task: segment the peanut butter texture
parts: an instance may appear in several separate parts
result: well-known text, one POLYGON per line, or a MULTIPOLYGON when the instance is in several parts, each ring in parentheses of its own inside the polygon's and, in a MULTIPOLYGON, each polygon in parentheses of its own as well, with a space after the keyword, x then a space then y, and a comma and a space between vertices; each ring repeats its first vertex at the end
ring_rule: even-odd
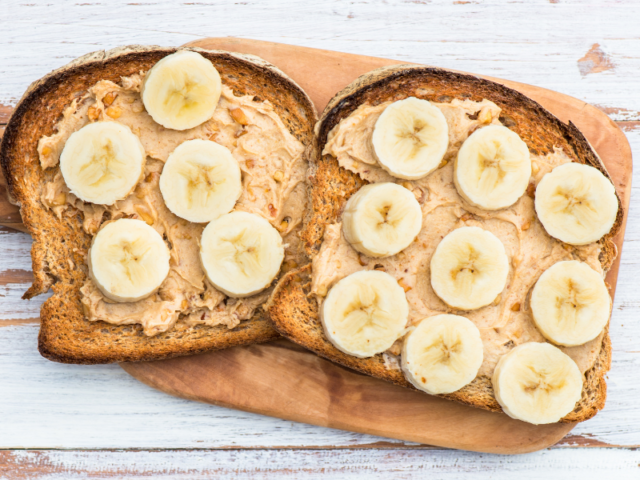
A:
POLYGON ((145 75, 141 73, 121 79, 120 85, 109 81, 100 81, 73 101, 65 110, 52 136, 40 138, 38 149, 41 165, 50 179, 44 186, 41 196, 42 203, 59 217, 82 214, 83 229, 93 236, 105 222, 126 218, 141 219, 153 227, 166 241, 170 249, 170 271, 157 293, 145 299, 130 303, 115 303, 105 297, 89 278, 81 288, 81 299, 86 317, 90 322, 99 320, 118 325, 141 324, 145 334, 151 336, 169 330, 179 321, 189 325, 225 325, 231 329, 250 317, 269 299, 272 288, 250 297, 239 299, 230 298, 216 289, 207 281, 200 262, 199 243, 205 224, 195 224, 176 216, 167 209, 159 189, 159 180, 164 164, 173 150, 184 141, 195 139, 211 140, 228 148, 239 163, 242 174, 243 191, 234 209, 262 215, 282 234, 285 249, 284 269, 297 266, 298 234, 306 204, 304 146, 291 134, 268 102, 256 101, 253 96, 236 96, 231 89, 223 85, 220 101, 211 119, 197 127, 183 131, 169 130, 154 122, 145 110, 140 97, 140 89, 145 75), (70 193, 59 170, 59 157, 69 136, 85 125, 97 121, 113 121, 127 125, 139 138, 147 155, 144 175, 131 195, 109 207, 85 203, 70 193))
MULTIPOLYGON (((499 358, 521 343, 546 341, 534 324, 529 304, 530 292, 541 274, 556 262, 567 260, 581 260, 598 272, 604 274, 599 260, 600 246, 596 243, 578 247, 567 245, 550 237, 536 217, 534 206, 535 187, 545 174, 555 167, 571 160, 559 148, 547 156, 531 155, 533 173, 526 193, 511 207, 496 211, 487 211, 472 206, 459 196, 453 181, 453 166, 457 153, 465 139, 478 128, 491 124, 499 125, 500 107, 487 100, 480 102, 455 99, 450 103, 434 103, 445 115, 449 129, 449 147, 439 168, 421 180, 409 181, 394 178, 379 166, 371 142, 371 136, 377 119, 390 102, 374 106, 363 104, 331 130, 323 153, 336 157, 340 165, 370 182, 393 182, 401 184, 413 192, 422 208, 423 216, 422 229, 413 243, 397 255, 381 259, 368 257, 355 251, 343 236, 340 222, 327 226, 319 253, 313 259, 312 292, 321 304, 331 286, 344 277, 361 270, 380 269, 393 276, 405 290, 410 309, 408 326, 417 324, 424 318, 443 313, 451 313, 465 316, 479 328, 484 347, 484 357, 478 376, 491 376, 499 358), (452 231, 463 226, 476 226, 491 232, 503 242, 510 262, 510 269, 505 288, 491 305, 472 311, 458 311, 448 306, 435 294, 430 281, 430 260, 439 242, 452 231)), ((583 373, 592 367, 599 352, 603 333, 580 347, 558 347, 573 359, 583 373)), ((386 368, 398 368, 402 342, 401 338, 384 355, 386 368)))

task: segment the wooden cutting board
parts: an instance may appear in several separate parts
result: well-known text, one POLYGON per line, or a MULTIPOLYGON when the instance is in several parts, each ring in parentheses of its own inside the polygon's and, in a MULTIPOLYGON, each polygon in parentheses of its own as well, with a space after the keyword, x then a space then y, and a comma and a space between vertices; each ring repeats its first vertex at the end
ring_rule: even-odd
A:
MULTIPOLYGON (((576 424, 558 424, 535 426, 512 419, 503 414, 491 413, 392 385, 351 371, 321 358, 286 340, 280 340, 267 344, 241 347, 189 357, 152 362, 121 364, 123 369, 142 382, 170 394, 189 399, 295 421, 432 445, 483 452, 512 454, 530 452, 548 447, 563 438, 576 424)), ((275 64, 297 82, 310 96, 320 113, 334 94, 360 75, 378 67, 404 62, 266 42, 232 38, 210 38, 187 44, 208 49, 218 49, 255 54, 275 64)), ((625 136, 603 112, 573 97, 529 85, 484 76, 517 90, 537 101, 563 121, 571 120, 581 129, 606 164, 626 211, 629 205, 632 165, 631 151, 625 136)), ((21 229, 18 210, 7 202, 3 194, 0 199, 0 224, 21 229)), ((620 261, 620 254, 606 278, 614 295, 620 261)), ((615 241, 621 253, 627 214, 615 241)))

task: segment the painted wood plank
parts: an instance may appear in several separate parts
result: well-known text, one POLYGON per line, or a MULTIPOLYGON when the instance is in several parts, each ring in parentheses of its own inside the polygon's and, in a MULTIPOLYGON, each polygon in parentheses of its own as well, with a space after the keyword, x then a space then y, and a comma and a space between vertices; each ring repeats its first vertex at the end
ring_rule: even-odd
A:
POLYGON ((43 295, 28 301, 22 300, 22 296, 31 283, 32 279, 30 250, 32 242, 31 237, 27 234, 3 227, 0 228, 0 327, 4 326, 35 323, 39 322, 39 314, 42 303, 52 294, 43 295))
MULTIPOLYGON (((22 294, 30 287, 31 283, 8 283, 4 285, 0 285, 0 304, 3 306, 0 309, 0 322, 3 323, 17 320, 34 322, 38 322, 41 304, 48 298, 50 294, 43 295, 31 300, 27 301, 21 299, 22 294)), ((12 272, 7 272, 11 275, 16 275, 12 272)))
POLYGON ((144 385, 128 375, 118 365, 84 366, 59 364, 45 360, 36 352, 38 325, 23 325, 0 328, 0 413, 0 448, 231 448, 259 446, 273 448, 285 446, 352 446, 386 441, 377 437, 309 426, 171 397, 144 385))
POLYGON ((134 479, 191 480, 209 478, 260 479, 319 479, 332 478, 349 479, 364 478, 374 480, 429 478, 452 480, 475 478, 490 478, 494 480, 530 479, 563 480, 570 478, 585 480, 637 480, 640 475, 640 451, 601 449, 550 450, 519 456, 486 455, 448 450, 405 449, 397 450, 322 450, 308 449, 295 451, 278 449, 274 450, 236 450, 216 451, 202 450, 136 451, 132 452, 114 451, 0 451, 0 478, 63 480, 86 478, 111 479, 134 479))
POLYGON ((640 6, 637 2, 597 1, 586 7, 575 1, 522 1, 496 0, 488 2, 416 1, 304 2, 293 0, 232 2, 218 1, 179 2, 168 0, 134 3, 127 0, 70 2, 63 4, 35 0, 21 5, 13 1, 2 12, 13 21, 4 23, 0 46, 0 104, 13 105, 29 83, 51 70, 88 51, 134 43, 174 45, 208 36, 238 36, 398 59, 481 73, 533 84, 560 91, 611 110, 615 120, 640 120, 640 99, 638 95, 640 60, 640 39, 637 35, 637 20, 640 16, 640 6))

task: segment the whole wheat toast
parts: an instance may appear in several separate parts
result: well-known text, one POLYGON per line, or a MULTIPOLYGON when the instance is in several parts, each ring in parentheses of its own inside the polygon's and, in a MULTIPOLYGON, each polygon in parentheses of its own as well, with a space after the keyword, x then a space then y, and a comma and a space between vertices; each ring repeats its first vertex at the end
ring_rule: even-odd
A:
MULTIPOLYGON (((266 312, 260 307, 251 318, 229 330, 224 324, 213 327, 203 325, 189 326, 178 323, 173 329, 152 337, 144 335, 139 325, 113 325, 101 321, 89 322, 84 318, 80 289, 87 277, 86 256, 92 237, 83 231, 81 214, 60 219, 40 203, 40 192, 47 176, 40 165, 37 149, 38 141, 42 136, 51 134, 64 109, 73 99, 100 80, 118 82, 120 78, 148 70, 160 59, 175 52, 176 48, 129 46, 106 51, 90 53, 51 73, 31 85, 18 104, 6 128, 0 147, 0 158, 11 201, 19 206, 24 224, 33 237, 32 256, 34 282, 23 298, 29 299, 52 289, 54 294, 42 306, 39 339, 39 351, 43 356, 58 362, 87 364, 160 359, 270 340, 279 336, 268 321, 266 312)), ((221 74, 222 82, 233 90, 236 95, 251 95, 270 102, 288 129, 305 147, 305 157, 310 157, 313 147, 313 126, 317 118, 315 108, 306 93, 280 70, 258 57, 221 51, 211 51, 191 48, 211 61, 221 74)))
MULTIPOLYGON (((325 226, 337 221, 348 198, 367 182, 355 174, 341 167, 333 156, 321 154, 329 132, 342 120, 363 104, 375 105, 412 96, 438 102, 449 102, 455 98, 477 101, 488 99, 502 108, 500 122, 519 134, 532 153, 542 155, 553 152, 554 146, 561 148, 574 161, 594 166, 609 178, 604 165, 579 130, 571 123, 565 124, 528 97, 497 83, 476 77, 428 67, 412 65, 398 65, 378 69, 362 76, 336 95, 328 104, 316 128, 316 157, 310 167, 310 203, 312 207, 302 234, 306 252, 310 259, 318 253, 323 237, 325 226)), ((392 382, 403 387, 414 388, 405 378, 401 370, 387 368, 383 354, 363 359, 348 355, 335 348, 326 338, 319 318, 317 301, 309 294, 311 264, 288 273, 278 285, 269 308, 271 318, 277 330, 284 336, 326 358, 363 373, 392 382)), ((583 421, 595 415, 604 405, 606 394, 605 374, 610 368, 611 349, 607 326, 605 330, 599 353, 593 367, 586 372, 582 398, 573 411, 560 421, 565 422, 583 421)), ((490 377, 478 376, 473 382, 456 392, 441 396, 464 404, 498 412, 501 408, 494 396, 490 377)), ((610 233, 601 240, 602 252, 599 259, 605 272, 609 269, 618 252, 611 238, 619 231, 624 212, 620 206, 615 224, 610 233)))

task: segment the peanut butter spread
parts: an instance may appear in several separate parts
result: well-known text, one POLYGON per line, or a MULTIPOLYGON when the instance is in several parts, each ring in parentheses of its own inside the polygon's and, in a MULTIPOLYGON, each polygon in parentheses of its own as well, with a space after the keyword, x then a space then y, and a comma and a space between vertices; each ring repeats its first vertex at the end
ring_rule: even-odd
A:
POLYGON ((155 335, 171 328, 179 321, 188 324, 225 325, 232 329, 248 318, 269 298, 272 288, 248 298, 232 299, 217 290, 206 280, 199 258, 199 242, 205 224, 194 224, 176 216, 167 209, 159 189, 159 180, 164 163, 175 148, 185 141, 195 139, 210 139, 228 148, 239 163, 242 174, 243 191, 234 209, 261 215, 280 231, 285 248, 284 268, 294 268, 298 262, 298 234, 306 204, 304 146, 290 133, 269 102, 259 101, 252 96, 236 96, 231 89, 223 85, 221 98, 212 118, 200 126, 184 131, 169 130, 154 122, 144 108, 140 94, 144 73, 122 78, 120 84, 102 80, 79 96, 65 109, 53 135, 40 138, 38 149, 42 168, 49 171, 50 179, 44 186, 41 196, 42 203, 59 217, 83 214, 83 229, 93 236, 105 222, 125 218, 138 218, 154 227, 164 238, 170 248, 171 257, 169 274, 155 295, 133 303, 115 303, 105 297, 89 278, 81 288, 81 299, 87 319, 93 321, 100 320, 118 325, 141 324, 146 335, 155 335), (59 157, 69 136, 87 124, 96 121, 114 121, 126 125, 139 137, 147 156, 144 176, 132 194, 110 206, 85 203, 70 193, 59 170, 59 157))
MULTIPOLYGON (((525 342, 545 342, 544 338, 534 325, 529 304, 529 293, 540 275, 558 261, 575 259, 585 262, 595 270, 603 274, 599 259, 600 245, 596 243, 577 247, 569 246, 550 237, 536 217, 533 198, 536 184, 553 168, 571 160, 560 148, 545 156, 531 155, 533 172, 527 192, 511 207, 497 211, 487 211, 471 206, 458 195, 453 179, 453 163, 461 144, 476 129, 489 124, 499 124, 500 107, 487 100, 480 102, 454 99, 451 103, 436 103, 446 118, 449 129, 449 147, 440 168, 424 178, 413 181, 400 180, 391 176, 378 165, 370 140, 376 120, 390 102, 374 106, 362 105, 330 131, 323 153, 333 155, 342 166, 370 182, 396 182, 412 190, 422 207, 423 217, 422 229, 413 243, 397 255, 385 258, 371 258, 359 253, 351 247, 342 233, 341 223, 327 225, 319 254, 313 260, 312 291, 320 304, 332 285, 348 275, 361 270, 380 269, 395 277, 404 290, 410 307, 408 327, 426 317, 442 313, 453 313, 465 316, 478 326, 484 346, 484 359, 478 375, 491 376, 499 358, 516 346, 525 342), (456 311, 447 305, 435 294, 430 281, 430 260, 439 242, 452 231, 463 226, 476 226, 491 232, 503 242, 510 262, 510 271, 505 288, 490 306, 467 312, 456 311)), ((559 347, 575 361, 583 373, 591 367, 599 352, 603 333, 583 346, 559 347)), ((384 355, 386 368, 399 368, 398 358, 402 344, 401 338, 384 355)))

